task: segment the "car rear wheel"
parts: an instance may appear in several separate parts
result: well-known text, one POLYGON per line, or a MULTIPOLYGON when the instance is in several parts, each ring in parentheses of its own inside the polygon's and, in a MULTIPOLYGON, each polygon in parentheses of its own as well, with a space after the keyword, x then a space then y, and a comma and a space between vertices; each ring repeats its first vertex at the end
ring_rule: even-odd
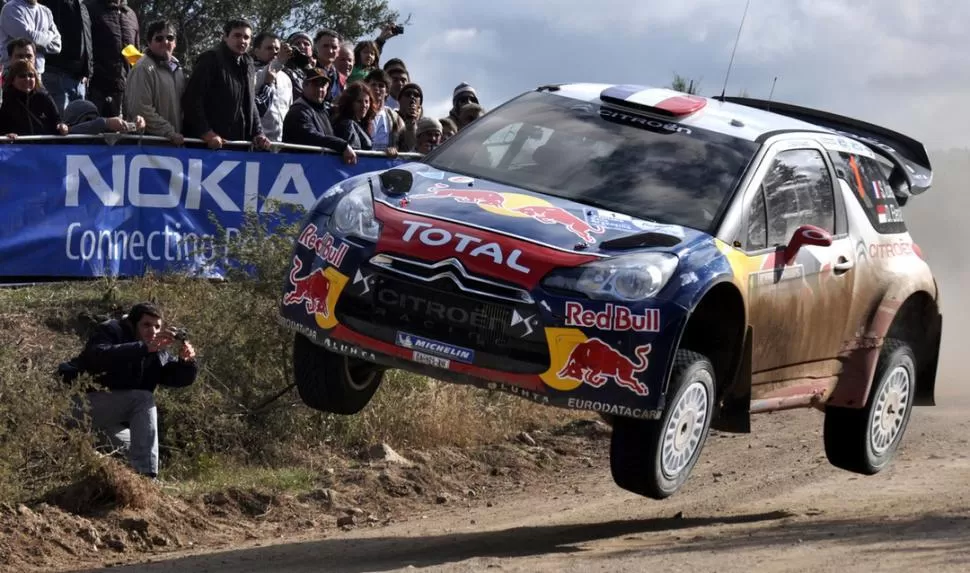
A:
POLYGON ((675 493, 686 481, 698 459, 708 436, 715 400, 715 382, 714 369, 709 359, 698 353, 682 349, 677 351, 668 394, 667 406, 661 420, 643 420, 621 417, 614 417, 610 456, 612 477, 618 486, 629 491, 655 499, 663 499, 675 493))
POLYGON ((902 341, 894 339, 886 339, 876 368, 873 387, 865 408, 857 409, 828 406, 825 411, 824 438, 825 451, 830 463, 845 470, 866 475, 872 475, 881 471, 890 463, 896 452, 909 422, 916 386, 916 371, 914 354, 909 345, 902 341))
POLYGON ((367 405, 382 382, 384 370, 377 365, 331 352, 315 344, 302 334, 296 334, 293 349, 293 368, 295 381, 301 399, 308 407, 325 412, 346 415, 351 415, 359 412, 367 405))

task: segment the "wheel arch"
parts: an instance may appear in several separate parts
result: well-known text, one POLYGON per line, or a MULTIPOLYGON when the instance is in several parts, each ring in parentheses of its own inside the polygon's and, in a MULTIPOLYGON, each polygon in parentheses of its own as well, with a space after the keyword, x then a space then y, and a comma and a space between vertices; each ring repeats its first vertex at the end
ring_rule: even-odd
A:
MULTIPOLYGON (((749 414, 750 400, 750 366, 751 330, 747 324, 747 311, 743 294, 733 281, 727 279, 713 283, 697 299, 686 318, 677 347, 701 353, 711 361, 715 369, 715 375, 717 398, 712 428, 724 431, 750 432, 749 414)), ((670 382, 668 373, 665 391, 670 382)))
POLYGON ((862 408, 867 404, 879 356, 886 339, 895 339, 903 341, 911 347, 916 358, 917 384, 914 405, 935 406, 935 389, 942 330, 942 320, 937 293, 932 294, 926 290, 920 289, 912 292, 900 302, 900 298, 888 295, 878 304, 869 317, 865 336, 852 348, 843 355, 844 366, 836 386, 827 403, 834 406, 853 408, 862 408))

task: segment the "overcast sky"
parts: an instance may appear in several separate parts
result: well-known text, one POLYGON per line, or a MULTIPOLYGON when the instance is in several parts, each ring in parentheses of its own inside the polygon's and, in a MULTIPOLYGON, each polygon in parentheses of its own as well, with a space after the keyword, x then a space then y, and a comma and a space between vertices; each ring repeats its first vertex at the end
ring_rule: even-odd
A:
MULTIPOLYGON (((719 95, 746 0, 413 0, 390 0, 390 5, 404 16, 414 14, 405 34, 388 41, 383 58, 402 57, 425 93, 425 112, 438 117, 446 116, 453 87, 464 80, 474 86, 487 109, 543 83, 586 81, 667 86, 675 72, 700 80, 702 95, 719 95)), ((965 37, 970 26, 970 0, 751 0, 728 89, 728 96, 746 90, 751 97, 768 97, 773 77, 778 76, 774 99, 824 109, 881 124, 920 139, 931 149, 970 145, 970 43, 965 37)))

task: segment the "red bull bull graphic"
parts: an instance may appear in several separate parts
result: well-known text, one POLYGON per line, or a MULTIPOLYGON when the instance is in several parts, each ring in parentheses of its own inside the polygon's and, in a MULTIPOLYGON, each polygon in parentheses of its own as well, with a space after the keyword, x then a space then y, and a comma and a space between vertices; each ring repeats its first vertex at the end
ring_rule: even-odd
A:
POLYGON ((295 255, 289 276, 289 280, 295 289, 284 294, 283 305, 293 305, 304 304, 307 313, 312 315, 319 314, 326 318, 330 318, 330 309, 328 303, 330 292, 331 284, 323 268, 313 271, 302 277, 298 276, 303 267, 303 263, 299 257, 295 255))
POLYGON ((525 206, 514 210, 529 216, 542 224, 560 224, 587 243, 595 243, 596 240, 591 233, 601 234, 605 232, 605 228, 592 226, 588 222, 573 215, 564 209, 553 206, 525 206))
POLYGON ((545 225, 559 225, 589 244, 596 243, 596 238, 592 235, 605 233, 605 227, 591 224, 586 220, 571 213, 567 210, 556 206, 544 199, 519 193, 506 193, 490 190, 458 189, 439 183, 428 189, 426 193, 412 196, 411 200, 443 198, 451 199, 459 203, 473 204, 495 214, 512 217, 527 217, 545 225))
POLYGON ((609 345, 598 338, 590 338, 576 346, 569 355, 564 365, 557 374, 561 378, 568 378, 580 381, 595 388, 601 388, 611 377, 618 386, 628 389, 639 396, 647 396, 649 391, 646 385, 638 380, 636 375, 645 371, 649 363, 648 356, 651 350, 651 343, 635 347, 634 353, 637 358, 636 362, 631 360, 609 345))

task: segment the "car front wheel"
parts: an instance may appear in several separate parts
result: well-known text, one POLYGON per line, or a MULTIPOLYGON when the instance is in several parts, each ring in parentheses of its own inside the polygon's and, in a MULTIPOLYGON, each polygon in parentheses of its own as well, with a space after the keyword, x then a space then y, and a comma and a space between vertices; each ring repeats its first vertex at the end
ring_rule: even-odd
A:
POLYGON ((830 406, 825 409, 824 438, 825 451, 830 463, 842 469, 866 475, 878 473, 890 463, 900 443, 909 421, 916 388, 916 371, 914 354, 909 345, 902 341, 894 339, 886 339, 875 372, 873 387, 865 408, 857 409, 830 406))
POLYGON ((685 482, 698 459, 708 436, 715 400, 715 382, 714 369, 709 359, 698 353, 682 349, 677 351, 668 394, 667 406, 661 420, 643 420, 621 417, 614 417, 610 456, 612 477, 618 486, 629 491, 655 499, 663 499, 675 493, 685 482))
POLYGON ((359 413, 369 402, 382 382, 384 372, 383 368, 368 362, 334 353, 318 346, 302 334, 296 334, 293 349, 293 367, 295 382, 301 399, 308 407, 325 412, 346 415, 359 413))

